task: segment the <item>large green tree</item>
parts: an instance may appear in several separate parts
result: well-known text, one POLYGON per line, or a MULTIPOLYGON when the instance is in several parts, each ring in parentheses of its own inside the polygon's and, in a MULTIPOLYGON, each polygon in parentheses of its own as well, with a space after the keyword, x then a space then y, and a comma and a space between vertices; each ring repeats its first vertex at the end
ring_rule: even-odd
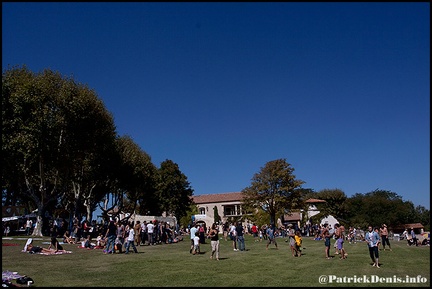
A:
POLYGON ((150 156, 136 144, 130 136, 123 136, 117 139, 117 148, 120 158, 120 163, 118 171, 117 169, 119 183, 118 181, 117 191, 120 194, 124 193, 126 198, 127 202, 119 202, 125 198, 120 197, 116 205, 121 209, 131 212, 138 210, 139 213, 147 213, 147 210, 152 207, 152 201, 154 198, 156 184, 155 183, 157 169, 152 162, 150 156))
POLYGON ((185 215, 188 208, 190 207, 193 190, 188 180, 186 175, 182 173, 178 165, 171 160, 167 159, 161 163, 158 176, 159 177, 157 187, 158 197, 160 204, 161 212, 174 215, 179 220, 185 215))
POLYGON ((276 159, 265 164, 258 173, 254 174, 251 185, 242 190, 243 198, 242 205, 244 210, 253 214, 257 210, 262 209, 270 215, 270 222, 276 224, 276 216, 282 215, 286 213, 290 213, 293 209, 298 209, 302 207, 303 203, 299 189, 305 182, 297 179, 293 173, 295 169, 284 159, 276 159))
POLYGON ((402 197, 391 191, 378 189, 364 194, 358 193, 347 199, 347 205, 349 209, 349 217, 350 223, 354 226, 366 227, 367 225, 378 226, 384 223, 387 224, 390 229, 399 225, 407 223, 417 222, 415 209, 413 203, 409 201, 403 201, 402 197))
POLYGON ((334 216, 340 223, 344 225, 348 225, 346 218, 348 214, 348 207, 346 202, 347 198, 346 194, 340 189, 323 189, 316 193, 315 198, 320 199, 325 201, 325 203, 321 203, 317 204, 317 208, 321 211, 315 218, 319 218, 326 217, 330 215, 334 216))
POLYGON ((59 73, 46 69, 39 73, 34 73, 25 67, 11 67, 2 73, 2 150, 7 156, 4 170, 16 173, 14 175, 10 173, 2 181, 2 188, 20 196, 20 200, 29 200, 38 212, 37 225, 33 235, 42 235, 45 212, 52 213, 56 207, 67 204, 65 200, 70 199, 71 191, 75 190, 75 200, 78 192, 86 195, 80 204, 82 205, 86 197, 90 200, 95 200, 95 196, 89 193, 94 185, 84 181, 94 177, 95 172, 101 171, 101 158, 96 155, 105 151, 100 145, 109 142, 114 136, 114 125, 111 117, 93 91, 69 78, 63 76, 59 73))

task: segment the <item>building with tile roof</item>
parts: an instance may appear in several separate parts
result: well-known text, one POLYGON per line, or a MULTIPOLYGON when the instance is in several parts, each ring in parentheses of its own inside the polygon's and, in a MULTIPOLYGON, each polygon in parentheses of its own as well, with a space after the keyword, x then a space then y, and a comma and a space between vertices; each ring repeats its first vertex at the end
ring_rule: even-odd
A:
MULTIPOLYGON (((216 208, 222 224, 232 219, 236 220, 243 216, 243 213, 241 205, 243 196, 241 192, 230 192, 228 193, 211 194, 192 196, 192 200, 197 206, 199 214, 194 216, 194 221, 200 223, 205 223, 206 227, 210 227, 214 222, 214 217, 216 208)), ((277 223, 278 226, 285 225, 289 223, 300 227, 304 216, 307 221, 311 217, 319 213, 319 211, 316 206, 317 203, 325 203, 325 200, 315 199, 309 199, 305 201, 309 206, 309 207, 305 217, 303 210, 297 211, 284 215, 282 220, 278 219, 277 223)), ((321 224, 327 223, 333 226, 338 221, 332 216, 327 216, 321 220, 321 224)), ((248 222, 246 219, 245 226, 248 222)))
POLYGON ((212 194, 192 196, 192 200, 197 206, 199 214, 195 215, 195 222, 201 223, 205 223, 206 227, 210 227, 214 223, 215 211, 216 209, 221 219, 221 223, 225 223, 231 219, 238 219, 243 215, 241 206, 242 196, 242 192, 233 192, 229 193, 212 194))

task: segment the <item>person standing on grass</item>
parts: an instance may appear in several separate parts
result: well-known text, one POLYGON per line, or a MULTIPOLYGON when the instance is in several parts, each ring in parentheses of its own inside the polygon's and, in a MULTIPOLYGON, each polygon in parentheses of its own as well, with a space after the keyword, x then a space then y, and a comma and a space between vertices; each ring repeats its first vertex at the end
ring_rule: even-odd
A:
POLYGON ((241 222, 238 222, 235 230, 237 234, 238 250, 243 251, 245 251, 245 241, 244 236, 245 230, 241 222))
POLYGON ((254 222, 251 228, 251 231, 254 238, 254 241, 256 242, 260 241, 258 239, 258 232, 259 230, 255 223, 254 222))
POLYGON ((275 246, 277 250, 278 249, 277 242, 276 243, 275 233, 274 224, 269 224, 271 225, 267 228, 266 233, 268 237, 268 241, 266 245, 266 250, 268 250, 268 246, 272 243, 274 243, 275 246))
POLYGON ((229 232, 229 229, 230 227, 228 222, 225 222, 223 225, 223 236, 225 241, 227 241, 228 236, 229 232))
POLYGON ((230 227, 230 231, 229 233, 231 241, 232 239, 233 245, 233 249, 234 251, 238 251, 237 244, 237 234, 236 227, 233 222, 230 227))
POLYGON ((117 237, 115 241, 115 245, 117 245, 117 250, 120 252, 118 253, 122 253, 122 249, 125 242, 125 227, 123 223, 119 220, 117 222, 117 237))
POLYGON ((106 251, 105 249, 104 252, 106 254, 113 254, 115 251, 115 242, 117 235, 117 227, 114 221, 112 220, 110 220, 105 236, 105 238, 107 241, 106 251), (110 249, 111 247, 111 251, 110 249))
POLYGON ((194 248, 194 242, 195 234, 198 230, 198 225, 196 224, 192 226, 190 230, 190 234, 191 244, 190 253, 192 253, 194 248))
POLYGON ((382 241, 383 250, 385 251, 386 250, 385 246, 388 245, 390 251, 392 251, 388 237, 388 233, 387 226, 386 224, 382 224, 382 225, 380 229, 380 233, 382 241))
POLYGON ((338 249, 338 246, 337 241, 340 237, 341 236, 340 233, 341 233, 340 231, 340 227, 339 223, 336 223, 334 226, 334 235, 336 242, 335 240, 334 247, 335 251, 335 255, 338 255, 340 253, 338 249))
POLYGON ((198 228, 200 240, 200 244, 205 244, 205 237, 206 229, 204 224, 201 224, 199 228, 198 228))
POLYGON ((287 232, 288 240, 285 241, 289 241, 290 247, 291 252, 293 257, 296 257, 297 255, 297 253, 295 249, 295 231, 292 224, 288 224, 288 228, 287 232))
POLYGON ((144 221, 141 225, 140 236, 141 234, 141 244, 139 245, 145 245, 147 238, 147 223, 144 219, 144 221))
POLYGON ((200 240, 198 228, 197 227, 197 232, 196 230, 195 235, 193 239, 194 243, 194 247, 192 251, 192 253, 193 255, 198 254, 200 254, 200 240))
POLYGON ((26 234, 27 236, 30 235, 33 223, 31 219, 28 216, 26 223, 26 234))
POLYGON ((412 226, 410 229, 410 235, 413 242, 413 245, 414 243, 417 247, 418 245, 418 241, 416 235, 414 231, 414 229, 412 226))
MULTIPOLYGON (((127 236, 125 247, 125 254, 128 254, 131 245, 135 253, 138 253, 137 249, 135 245, 135 235, 136 231, 135 228, 132 223, 129 222, 125 229, 125 234, 126 232, 127 236)), ((139 229, 141 228, 140 226, 139 229)), ((139 222, 138 220, 137 222, 139 222)))
MULTIPOLYGON (((134 241, 136 246, 140 246, 141 242, 141 224, 140 220, 137 220, 133 228, 134 232, 134 236, 135 240, 134 241)), ((127 236, 126 234, 125 236, 127 236)), ((127 232, 126 233, 127 235, 127 232)))
POLYGON ((374 266, 378 268, 380 268, 378 260, 379 260, 379 252, 378 247, 380 239, 379 234, 375 231, 373 230, 372 226, 368 226, 368 231, 365 236, 365 240, 367 243, 370 257, 373 263, 372 266, 374 266))
POLYGON ((213 223, 210 230, 208 235, 210 239, 211 243, 212 252, 210 258, 211 259, 213 259, 213 257, 215 254, 216 260, 219 260, 219 238, 218 234, 219 234, 215 223, 213 223))
POLYGON ((296 255, 299 257, 301 257, 302 245, 302 239, 300 230, 297 230, 295 233, 295 247, 296 255))
POLYGON ((329 256, 331 243, 330 240, 330 233, 328 229, 328 225, 329 224, 325 223, 322 230, 321 236, 325 241, 325 258, 327 259, 331 259, 330 254, 329 256))
POLYGON ((148 225, 147 223, 147 234, 148 244, 150 245, 154 245, 154 240, 153 236, 154 230, 154 223, 153 225, 152 221, 149 221, 148 225))

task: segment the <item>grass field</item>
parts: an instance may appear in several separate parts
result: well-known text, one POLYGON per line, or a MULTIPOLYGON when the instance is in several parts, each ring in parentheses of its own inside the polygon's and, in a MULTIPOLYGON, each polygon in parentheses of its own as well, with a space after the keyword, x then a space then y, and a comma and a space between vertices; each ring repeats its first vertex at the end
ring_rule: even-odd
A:
MULTIPOLYGON (((74 245, 64 244, 65 249, 73 252, 69 254, 48 256, 21 252, 26 241, 26 237, 2 238, 2 271, 14 271, 32 278, 35 282, 33 287, 318 287, 348 286, 365 287, 430 287, 430 247, 408 247, 404 241, 391 241, 393 251, 380 251, 380 268, 372 267, 367 247, 363 241, 354 244, 344 243, 349 256, 344 260, 340 260, 334 252, 332 239, 331 254, 335 257, 330 260, 324 259, 324 242, 303 237, 304 256, 292 257, 289 246, 282 238, 277 238, 278 250, 272 243, 266 251, 266 242, 255 242, 251 236, 246 236, 246 251, 233 251, 231 241, 220 240, 220 261, 210 259, 211 252, 210 241, 201 245, 201 255, 193 255, 189 253, 190 244, 189 236, 185 236, 185 240, 175 244, 165 244, 153 246, 138 246, 139 253, 106 255, 99 249, 93 250, 81 249, 74 245), (18 244, 16 247, 4 245, 18 244), (401 283, 405 281, 412 283, 401 283)), ((32 242, 38 246, 48 247, 42 242, 48 242, 49 238, 37 238, 32 242)))

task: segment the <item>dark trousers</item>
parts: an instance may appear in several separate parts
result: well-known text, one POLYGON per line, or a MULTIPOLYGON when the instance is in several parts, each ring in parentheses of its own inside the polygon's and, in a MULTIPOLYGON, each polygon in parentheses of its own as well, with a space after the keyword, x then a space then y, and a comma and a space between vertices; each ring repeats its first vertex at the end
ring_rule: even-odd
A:
POLYGON ((370 257, 373 262, 375 262, 375 259, 378 258, 379 258, 379 254, 378 247, 376 246, 372 247, 369 247, 369 251, 370 257))

